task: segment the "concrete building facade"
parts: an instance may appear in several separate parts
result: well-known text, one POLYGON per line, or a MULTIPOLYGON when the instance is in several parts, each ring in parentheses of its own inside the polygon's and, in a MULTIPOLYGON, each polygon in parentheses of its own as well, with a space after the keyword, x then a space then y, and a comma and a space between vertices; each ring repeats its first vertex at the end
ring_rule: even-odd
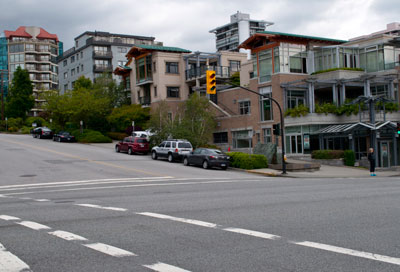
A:
POLYGON ((18 67, 28 70, 30 78, 33 84, 34 88, 35 105, 30 114, 35 116, 42 111, 42 103, 46 102, 40 98, 40 92, 58 88, 58 68, 56 59, 62 49, 62 44, 58 39, 57 35, 49 33, 41 27, 29 26, 31 27, 21 26, 15 31, 4 31, 4 36, 1 43, 2 44, 0 52, 3 56, 0 56, 2 69, 7 68, 8 76, 3 82, 4 85, 3 89, 7 91, 13 78, 13 74, 18 67))
MULTIPOLYGON (((95 31, 95 32, 88 31, 83 33, 75 38, 75 46, 66 51, 59 57, 57 61, 59 65, 59 88, 62 93, 69 89, 72 89, 75 81, 81 76, 85 76, 93 81, 104 73, 112 74, 112 72, 118 65, 123 66, 127 63, 126 54, 134 44, 143 44, 150 45, 155 43, 155 37, 150 37, 129 35, 117 34, 106 32, 95 31)), ((121 82, 121 78, 115 75, 112 77, 117 83, 121 82)))

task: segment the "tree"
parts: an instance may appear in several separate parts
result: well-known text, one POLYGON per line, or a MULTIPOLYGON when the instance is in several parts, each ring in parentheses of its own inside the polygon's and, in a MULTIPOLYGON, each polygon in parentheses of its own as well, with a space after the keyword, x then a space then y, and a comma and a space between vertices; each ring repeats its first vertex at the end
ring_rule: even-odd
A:
POLYGON ((112 78, 110 74, 103 73, 100 77, 96 78, 94 85, 93 83, 93 88, 101 92, 110 99, 111 106, 114 108, 119 107, 125 105, 130 105, 131 103, 130 97, 128 97, 128 93, 123 82, 120 83, 122 84, 117 85, 117 83, 112 78))
POLYGON ((92 81, 90 79, 83 76, 81 76, 75 81, 74 88, 72 89, 76 90, 81 88, 92 89, 93 87, 92 81))
POLYGON ((30 80, 28 71, 22 69, 18 67, 13 76, 11 87, 9 93, 7 97, 6 108, 6 115, 9 117, 19 117, 25 119, 28 112, 34 107, 33 86, 30 80))
POLYGON ((169 116, 170 108, 167 102, 163 99, 156 107, 152 108, 150 116, 149 127, 154 134, 151 138, 152 144, 159 144, 163 140, 164 140, 170 136, 172 136, 173 126, 173 121, 169 116))
POLYGON ((44 94, 44 99, 46 100, 46 104, 44 106, 45 110, 52 118, 54 123, 60 126, 62 130, 64 130, 66 123, 71 120, 74 113, 73 108, 71 104, 72 96, 72 91, 66 91, 63 95, 59 95, 57 91, 49 91, 44 94))
POLYGON ((127 127, 131 126, 133 120, 135 122, 135 126, 146 127, 147 123, 150 119, 149 108, 142 108, 141 105, 135 104, 133 105, 125 105, 119 108, 114 108, 111 113, 107 118, 108 121, 116 130, 121 132, 126 130, 127 127))

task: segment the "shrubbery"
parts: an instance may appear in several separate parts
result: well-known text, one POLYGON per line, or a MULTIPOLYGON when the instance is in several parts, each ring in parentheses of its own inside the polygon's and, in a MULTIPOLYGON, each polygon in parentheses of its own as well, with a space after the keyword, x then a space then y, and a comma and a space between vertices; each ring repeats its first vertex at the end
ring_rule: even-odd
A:
POLYGON ((345 150, 344 153, 344 164, 347 166, 354 166, 355 162, 355 154, 353 150, 345 150))
POLYGON ((311 155, 312 158, 315 159, 339 159, 344 157, 344 151, 342 150, 314 150, 311 155))
POLYGON ((73 135, 74 135, 77 141, 83 143, 111 143, 112 141, 109 137, 105 136, 101 133, 98 131, 91 130, 87 129, 85 129, 81 135, 80 130, 75 130, 70 133, 73 135))
POLYGON ((268 166, 267 158, 263 155, 250 154, 239 152, 231 152, 227 154, 230 156, 230 165, 233 167, 243 169, 254 169, 267 168, 268 166))
POLYGON ((124 138, 129 136, 128 134, 121 132, 109 132, 108 131, 107 136, 110 138, 114 140, 123 140, 124 138))

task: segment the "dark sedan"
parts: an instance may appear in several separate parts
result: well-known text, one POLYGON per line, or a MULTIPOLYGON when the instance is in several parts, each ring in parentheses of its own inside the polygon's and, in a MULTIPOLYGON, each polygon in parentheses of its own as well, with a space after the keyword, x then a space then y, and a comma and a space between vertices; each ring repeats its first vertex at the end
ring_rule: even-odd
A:
POLYGON ((75 136, 71 135, 69 132, 63 131, 58 132, 60 133, 54 134, 53 139, 53 141, 64 142, 74 142, 76 141, 75 136))
POLYGON ((206 169, 213 167, 218 167, 224 170, 228 169, 229 163, 229 156, 225 154, 221 151, 217 149, 199 148, 190 153, 184 156, 183 160, 184 166, 193 165, 199 165, 206 169))
POLYGON ((52 130, 46 127, 39 127, 32 130, 32 136, 35 138, 43 139, 44 138, 50 139, 53 138, 53 134, 52 130))

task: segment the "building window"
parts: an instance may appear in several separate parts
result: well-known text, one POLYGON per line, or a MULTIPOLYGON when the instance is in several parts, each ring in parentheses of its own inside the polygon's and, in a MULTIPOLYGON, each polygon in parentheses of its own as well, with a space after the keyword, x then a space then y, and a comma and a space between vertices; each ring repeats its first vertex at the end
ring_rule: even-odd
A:
POLYGON ((63 64, 64 67, 67 66, 67 60, 65 60, 64 59, 63 64))
POLYGON ((156 62, 153 62, 153 71, 155 74, 156 70, 156 62))
POLYGON ((9 45, 9 52, 12 53, 24 52, 24 44, 16 44, 12 45, 9 45))
POLYGON ((34 44, 26 44, 25 47, 26 51, 35 51, 35 47, 34 44))
POLYGON ((79 47, 78 44, 79 44, 77 39, 75 42, 75 47, 78 48, 79 47))
POLYGON ((83 56, 83 51, 81 51, 80 53, 80 57, 82 60, 83 56))
POLYGON ((166 73, 179 74, 179 69, 178 62, 166 62, 166 73))
POLYGON ((76 54, 76 60, 79 60, 79 54, 76 54))
POLYGON ((167 97, 172 98, 179 98, 179 87, 167 87, 167 97))
POLYGON ((239 114, 242 115, 246 115, 251 113, 251 104, 249 100, 245 100, 247 101, 240 101, 239 104, 239 114))
POLYGON ((228 133, 226 132, 221 132, 219 133, 213 133, 213 135, 214 143, 219 144, 224 143, 228 143, 228 133))
POLYGON ((82 73, 84 70, 84 66, 85 65, 81 64, 81 69, 82 73))
POLYGON ((70 61, 72 63, 76 62, 75 61, 75 56, 71 56, 70 61))
POLYGON ((24 62, 24 54, 11 54, 10 57, 10 63, 23 62, 24 62))
POLYGON ((154 97, 157 97, 158 93, 157 95, 157 88, 158 87, 154 86, 154 97))
POLYGON ((75 74, 75 69, 71 69, 71 76, 74 76, 75 74))
POLYGON ((259 64, 260 82, 266 82, 271 80, 272 70, 272 50, 270 49, 269 49, 259 52, 259 64))
POLYGON ((243 130, 241 131, 233 131, 232 134, 232 144, 234 148, 251 148, 252 146, 252 131, 250 130, 243 130))
POLYGON ((74 80, 71 84, 71 85, 73 89, 75 85, 75 81, 74 80))
POLYGON ((271 129, 272 128, 264 128, 263 131, 263 142, 266 143, 270 143, 272 142, 271 129))
POLYGON ((270 86, 266 86, 268 87, 263 87, 259 89, 259 93, 265 96, 260 96, 260 107, 261 117, 261 121, 264 121, 273 120, 273 114, 272 105, 272 101, 266 97, 271 97, 272 93, 272 87, 270 86))
POLYGON ((68 72, 65 72, 64 75, 64 79, 67 79, 68 77, 68 72))
POLYGON ((299 106, 300 105, 305 105, 305 99, 306 93, 303 91, 292 90, 288 90, 287 93, 287 107, 290 108, 294 108, 299 106))
POLYGON ((118 49, 117 49, 119 53, 126 53, 127 52, 127 48, 125 47, 118 47, 118 49))
POLYGON ((236 72, 240 71, 241 62, 236 60, 230 60, 229 63, 229 65, 231 72, 236 72))
POLYGON ((127 62, 128 61, 118 61, 118 66, 125 66, 127 62))
POLYGON ((80 70, 79 66, 76 67, 77 74, 79 74, 80 70))
POLYGON ((68 84, 65 84, 64 87, 64 92, 66 92, 68 88, 68 84))

